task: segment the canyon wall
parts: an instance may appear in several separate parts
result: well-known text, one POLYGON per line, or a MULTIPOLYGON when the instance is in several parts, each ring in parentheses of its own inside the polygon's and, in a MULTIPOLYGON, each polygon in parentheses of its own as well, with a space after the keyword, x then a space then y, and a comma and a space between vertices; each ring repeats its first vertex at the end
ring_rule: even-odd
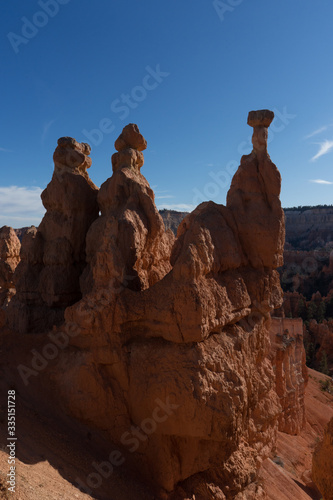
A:
POLYGON ((304 211, 298 210, 285 210, 286 224, 286 237, 287 241, 297 248, 307 250, 315 249, 318 247, 324 247, 325 243, 333 241, 333 207, 322 208, 310 208, 304 211))

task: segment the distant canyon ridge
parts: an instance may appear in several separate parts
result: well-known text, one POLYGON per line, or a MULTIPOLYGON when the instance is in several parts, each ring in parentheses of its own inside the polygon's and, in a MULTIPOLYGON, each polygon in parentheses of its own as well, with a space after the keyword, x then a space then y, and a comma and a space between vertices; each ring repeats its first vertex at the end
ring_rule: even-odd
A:
MULTIPOLYGON (((326 243, 333 242, 333 206, 314 206, 312 207, 302 207, 288 208, 284 209, 286 229, 286 249, 292 248, 296 250, 312 250, 325 245, 326 243)), ((171 229, 176 234, 179 225, 188 212, 181 212, 163 209, 160 213, 165 223, 166 229, 171 229)))

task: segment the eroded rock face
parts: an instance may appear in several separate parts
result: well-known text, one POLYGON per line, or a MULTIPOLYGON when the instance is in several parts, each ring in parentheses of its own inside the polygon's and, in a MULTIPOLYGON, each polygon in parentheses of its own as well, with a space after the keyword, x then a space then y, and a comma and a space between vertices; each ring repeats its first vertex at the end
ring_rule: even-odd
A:
POLYGON ((305 423, 305 410, 304 397, 305 389, 308 379, 305 351, 303 343, 303 323, 302 319, 273 318, 270 330, 271 342, 271 357, 276 377, 276 391, 279 397, 282 410, 279 416, 279 431, 294 435, 299 434, 305 423))
POLYGON ((285 235, 284 214, 280 204, 279 196, 281 185, 280 173, 267 154, 267 144, 268 126, 272 119, 272 112, 265 110, 250 113, 248 123, 254 127, 253 140, 253 150, 251 154, 242 157, 240 166, 233 178, 227 197, 227 206, 234 216, 243 250, 251 267, 260 268, 264 267, 275 268, 283 265, 283 248, 285 235))
POLYGON ((203 203, 182 221, 172 251, 173 236, 166 231, 154 203, 153 193, 141 172, 145 143, 136 126, 130 125, 115 143, 119 152, 112 156, 113 176, 99 189, 98 202, 102 215, 92 225, 87 236, 87 266, 81 279, 83 298, 65 311, 66 328, 75 331, 70 341, 72 348, 64 352, 52 378, 57 381, 63 407, 68 414, 103 432, 146 476, 160 491, 161 498, 174 494, 176 499, 204 493, 204 498, 233 498, 255 479, 258 468, 274 444, 280 407, 275 389, 273 368, 268 358, 269 344, 270 312, 282 304, 282 293, 276 268, 281 264, 284 238, 284 218, 279 199, 281 177, 266 152, 267 120, 254 129, 254 151, 243 158, 231 186, 226 207, 212 202, 203 203))
POLYGON ((45 331, 62 322, 65 308, 81 299, 79 279, 85 266, 85 238, 90 225, 98 216, 97 194, 98 190, 89 177, 87 171, 91 164, 90 148, 86 143, 81 144, 68 136, 58 139, 58 146, 54 153, 55 168, 52 180, 41 195, 43 204, 46 209, 46 213, 38 229, 32 228, 27 231, 22 240, 21 260, 14 277, 17 293, 8 313, 10 326, 14 329, 24 333, 28 332, 45 331))
POLYGON ((130 124, 125 127, 115 144, 119 151, 112 156, 113 175, 102 185, 98 194, 98 203, 102 214, 89 229, 86 248, 88 266, 81 280, 82 289, 84 293, 98 289, 106 289, 111 294, 127 287, 137 291, 145 289, 162 279, 171 269, 169 258, 174 238, 171 231, 166 232, 163 221, 154 203, 154 194, 147 181, 140 172, 144 162, 142 150, 146 148, 146 142, 136 125, 130 124))
POLYGON ((9 302, 15 293, 15 286, 13 282, 13 278, 14 272, 20 260, 20 249, 21 245, 19 240, 16 235, 15 231, 11 227, 3 226, 0 230, 0 307, 9 303, 9 302))
POLYGON ((323 500, 333 500, 333 419, 331 419, 325 430, 323 441, 318 444, 313 456, 313 465, 312 474, 314 482, 323 496, 323 500))

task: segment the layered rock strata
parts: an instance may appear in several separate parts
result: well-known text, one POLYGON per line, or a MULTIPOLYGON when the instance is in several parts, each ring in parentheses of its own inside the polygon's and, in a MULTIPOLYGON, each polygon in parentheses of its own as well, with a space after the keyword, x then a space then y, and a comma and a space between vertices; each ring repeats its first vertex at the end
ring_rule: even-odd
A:
POLYGON ((38 229, 32 227, 23 236, 21 251, 21 261, 16 270, 14 278, 17 293, 8 313, 10 328, 23 332, 46 331, 63 321, 65 308, 81 299, 79 279, 86 264, 85 245, 86 234, 91 224, 98 216, 97 194, 98 190, 89 177, 87 170, 91 165, 90 148, 87 144, 78 142, 69 136, 58 139, 58 145, 54 153, 54 173, 51 181, 41 196, 46 213, 38 229))

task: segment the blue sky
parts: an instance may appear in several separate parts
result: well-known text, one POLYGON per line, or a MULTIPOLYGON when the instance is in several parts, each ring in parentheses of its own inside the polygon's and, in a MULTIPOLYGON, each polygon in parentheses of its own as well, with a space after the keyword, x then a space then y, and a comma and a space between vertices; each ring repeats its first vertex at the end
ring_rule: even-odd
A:
POLYGON ((246 125, 248 110, 265 108, 273 109, 277 115, 270 133, 269 153, 282 174, 282 206, 333 204, 333 67, 331 62, 333 5, 329 0, 187 0, 166 2, 159 0, 94 0, 13 0, 2 5, 1 28, 1 90, 2 126, 0 142, 1 177, 0 182, 0 226, 5 224, 17 227, 39 223, 43 212, 38 196, 51 179, 53 168, 52 155, 59 137, 68 135, 92 145, 90 176, 98 186, 112 174, 110 158, 114 151, 114 142, 127 122, 136 122, 148 142, 142 171, 154 189, 157 206, 189 211, 206 198, 224 204, 230 181, 242 155, 250 152, 251 127, 246 125))

